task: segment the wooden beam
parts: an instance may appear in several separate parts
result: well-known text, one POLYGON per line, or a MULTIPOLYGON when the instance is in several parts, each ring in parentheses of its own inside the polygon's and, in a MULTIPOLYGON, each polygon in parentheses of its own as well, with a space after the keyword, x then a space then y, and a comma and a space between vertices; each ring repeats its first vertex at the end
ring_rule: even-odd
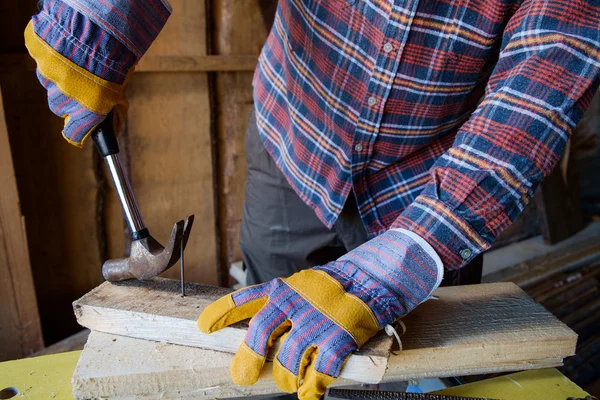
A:
MULTIPOLYGON (((561 364, 563 358, 574 354, 577 337, 575 333, 559 321, 512 283, 497 283, 493 284, 440 288, 436 293, 439 299, 422 304, 404 320, 409 330, 402 339, 404 350, 399 356, 398 362, 390 362, 386 374, 389 378, 461 375, 502 370, 516 370, 561 364)), ((244 335, 244 325, 239 325, 208 335, 201 334, 196 327, 196 318, 204 307, 228 291, 223 289, 188 283, 186 290, 189 295, 181 299, 177 282, 162 279, 143 282, 105 283, 74 303, 75 312, 80 324, 93 330, 119 335, 235 353, 244 335)), ((352 356, 342 373, 345 378, 363 381, 369 376, 363 369, 356 377, 352 359, 361 364, 360 354, 369 354, 369 348, 352 356)), ((374 368, 369 373, 380 370, 378 365, 384 356, 376 351, 362 368, 374 368)))
MULTIPOLYGON (((560 247, 526 260, 511 265, 484 276, 483 280, 487 282, 511 281, 523 288, 527 288, 547 279, 551 276, 557 273, 576 269, 584 265, 588 265, 594 262, 600 261, 600 241, 598 235, 593 235, 590 237, 585 237, 580 241, 575 241, 567 247, 560 247)), ((512 249, 507 246, 508 252, 512 249)), ((504 248, 497 251, 506 251, 504 248)))
POLYGON ((206 56, 152 56, 144 57, 136 68, 136 72, 221 72, 244 71, 254 71, 258 60, 258 55, 208 55, 206 56))
POLYGON ((27 243, 24 219, 21 213, 19 198, 5 117, 1 91, 0 92, 0 292, 2 296, 0 303, 0 314, 2 318, 0 325, 0 361, 18 358, 29 355, 43 347, 43 341, 27 243))
MULTIPOLYGON (((136 69, 136 73, 163 72, 220 72, 245 71, 250 72, 254 70, 258 59, 258 55, 251 54, 245 55, 201 55, 189 56, 167 55, 156 55, 148 54, 141 59, 136 69)), ((0 73, 5 73, 23 69, 29 71, 35 71, 35 62, 28 54, 22 53, 4 53, 0 55, 0 73)))
MULTIPOLYGON (((133 281, 116 284, 104 283, 74 303, 74 310, 80 324, 92 330, 137 338, 234 353, 242 342, 245 336, 247 324, 242 323, 209 335, 200 332, 196 323, 197 317, 208 304, 231 291, 227 289, 197 284, 186 284, 186 297, 180 297, 179 281, 159 278, 145 282, 133 281)), ((369 383, 379 382, 384 374, 392 342, 385 334, 381 334, 365 346, 360 354, 353 355, 348 362, 343 374, 346 378, 369 383)))

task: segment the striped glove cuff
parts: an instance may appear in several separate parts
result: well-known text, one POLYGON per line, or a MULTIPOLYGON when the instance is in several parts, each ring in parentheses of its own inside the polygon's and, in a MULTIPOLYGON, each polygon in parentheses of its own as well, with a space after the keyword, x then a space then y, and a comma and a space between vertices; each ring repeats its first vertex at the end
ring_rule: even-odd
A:
POLYGON ((416 234, 405 230, 390 230, 346 254, 338 260, 314 269, 322 270, 332 276, 342 284, 347 292, 357 296, 372 309, 379 323, 382 328, 408 313, 421 303, 429 299, 441 282, 444 270, 440 258, 429 244, 416 234))

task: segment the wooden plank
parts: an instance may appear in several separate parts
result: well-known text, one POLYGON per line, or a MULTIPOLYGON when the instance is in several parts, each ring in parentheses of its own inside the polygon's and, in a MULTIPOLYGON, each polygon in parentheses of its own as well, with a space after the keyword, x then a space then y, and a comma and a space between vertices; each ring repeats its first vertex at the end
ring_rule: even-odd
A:
MULTIPOLYGON (((176 73, 165 74, 159 73, 136 74, 131 81, 129 96, 131 106, 126 130, 120 141, 126 144, 131 183, 146 223, 154 237, 164 245, 174 223, 194 213, 196 217, 185 257, 187 262, 186 279, 209 284, 217 284, 216 263, 215 225, 210 132, 209 127, 210 119, 206 73, 176 73)), ((149 51, 148 56, 157 57, 189 57, 204 56, 206 52, 204 2, 176 0, 172 2, 174 13, 162 32, 149 51)), ((164 274, 170 277, 178 277, 177 268, 164 274)))
POLYGON ((483 277, 483 282, 493 282, 508 281, 513 282, 521 287, 526 288, 544 280, 553 275, 559 272, 572 270, 577 268, 600 260, 600 242, 597 235, 573 243, 567 248, 559 247, 559 248, 529 259, 504 268, 483 277))
POLYGON ((391 356, 386 373, 386 380, 395 380, 425 377, 445 377, 514 370, 522 370, 561 365, 564 358, 574 355, 577 337, 575 333, 513 283, 495 283, 491 284, 439 288, 435 293, 439 300, 425 302, 403 320, 409 329, 402 339, 404 350, 395 357, 391 356))
MULTIPOLYGON (((179 293, 179 282, 160 278, 144 282, 128 282, 117 284, 105 283, 74 303, 74 310, 80 324, 92 330, 144 339, 235 353, 242 342, 248 325, 242 323, 209 335, 200 332, 196 323, 198 316, 207 305, 230 291, 226 289, 196 284, 187 284, 186 289, 186 297, 182 298, 179 293)), ((380 381, 384 373, 392 341, 389 337, 382 334, 365 346, 359 354, 352 356, 345 371, 346 378, 372 383, 380 381)))
POLYGON ((142 59, 136 68, 136 72, 200 72, 223 71, 254 71, 258 58, 258 54, 241 54, 239 55, 217 55, 195 56, 154 56, 150 55, 142 59))
MULTIPOLYGON (((156 55, 149 54, 142 58, 136 68, 136 73, 165 72, 200 72, 223 71, 243 71, 250 72, 254 70, 259 54, 220 55, 180 56, 156 55)), ((4 73, 18 70, 35 71, 35 62, 27 53, 4 53, 0 55, 0 73, 4 73)))
POLYGON ((0 314, 2 318, 0 325, 0 361, 18 358, 31 354, 43 347, 42 335, 28 249, 24 220, 21 213, 19 198, 5 117, 1 90, 0 92, 0 291, 2 298, 0 305, 0 314))
MULTIPOLYGON (((83 151, 67 144, 61 136, 63 120, 53 115, 48 108, 46 94, 33 72, 13 70, 0 73, 0 79, 5 101, 5 109, 22 212, 27 222, 27 234, 31 263, 44 337, 47 343, 53 343, 80 330, 72 313, 71 302, 102 282, 100 270, 104 258, 99 245, 104 241, 99 235, 99 193, 102 189, 95 174, 94 148, 88 144, 83 151)), ((27 23, 38 8, 38 0, 23 0, 16 2, 2 2, 0 14, 0 39, 2 51, 15 53, 24 52, 23 32, 27 23)), ((122 236, 122 227, 117 234, 122 236)), ((117 255, 122 256, 122 247, 117 255)))
MULTIPOLYGON (((436 293, 439 299, 422 304, 404 320, 409 330, 402 339, 404 350, 393 363, 391 359, 385 376, 395 379, 407 377, 480 373, 486 371, 526 369, 541 365, 560 365, 562 359, 573 354, 577 338, 575 333, 559 321, 512 283, 493 284, 440 288, 436 293)), ((243 336, 243 329, 239 326, 222 330, 211 335, 204 335, 198 331, 195 321, 203 307, 227 291, 222 289, 190 284, 186 289, 191 295, 184 298, 178 297, 178 284, 174 281, 157 279, 147 282, 130 282, 113 285, 105 283, 74 303, 75 312, 81 325, 97 331, 132 337, 229 352, 235 352, 243 336)))
MULTIPOLYGON (((166 243, 174 223, 193 213, 196 217, 186 251, 186 279, 209 284, 217 284, 215 263, 216 253, 212 188, 212 167, 211 162, 206 80, 205 74, 174 73, 163 75, 149 74, 137 76, 131 82, 131 106, 126 137, 128 147, 131 183, 147 226, 158 242, 166 243)), ((177 268, 167 272, 165 276, 178 277, 179 273, 177 268)))
MULTIPOLYGON (((231 380, 229 368, 233 355, 219 352, 136 339, 97 332, 92 332, 82 353, 72 378, 73 394, 76 399, 104 398, 119 399, 130 399, 143 397, 145 399, 207 399, 270 395, 280 393, 271 378, 272 363, 267 362, 256 384, 250 387, 236 386, 231 380)), ((351 381, 340 379, 334 385, 348 385, 351 381)))
POLYGON ((27 236, 30 252, 31 263, 44 338, 47 343, 54 343, 80 330, 70 310, 72 302, 102 282, 101 267, 104 260, 99 250, 97 207, 98 182, 94 173, 94 147, 89 145, 83 150, 67 144, 60 134, 63 124, 62 120, 52 114, 48 108, 45 92, 33 73, 16 72, 0 75, 5 101, 5 108, 22 211, 27 223, 27 236))
MULTIPOLYGON (((249 114, 253 104, 252 71, 246 72, 220 72, 215 75, 216 99, 216 118, 219 183, 220 209, 219 208, 221 244, 220 253, 222 264, 228 267, 242 258, 239 246, 239 238, 245 190, 246 172, 245 137, 249 114)), ((276 3, 270 0, 270 5, 266 1, 246 0, 212 0, 213 14, 218 17, 213 22, 212 36, 213 51, 220 56, 237 58, 245 54, 258 54, 266 39, 276 3)), ((226 273, 228 268, 223 268, 226 273)))
MULTIPOLYGON (((409 331, 403 338, 404 352, 391 354, 384 381, 398 381, 436 376, 450 376, 544 368, 559 365, 564 357, 572 353, 575 337, 574 333, 562 325, 513 285, 503 284, 466 287, 462 293, 456 288, 443 288, 438 291, 441 300, 428 302, 416 309, 419 314, 408 319, 409 331), (449 322, 444 316, 449 301, 456 308, 475 309, 449 322), (499 315, 490 315, 491 309, 498 309, 498 303, 506 303, 499 315), (426 319, 430 312, 435 314, 436 324, 428 325, 426 319), (478 308, 479 303, 497 303, 492 307, 483 305, 478 308), (488 311, 480 319, 477 313, 484 309, 488 311), (511 324, 503 319, 517 316, 511 324), (486 316, 492 324, 481 323, 486 316), (525 309, 525 315, 517 315, 525 309)), ((233 355, 202 349, 168 344, 96 332, 92 332, 79 361, 72 380, 75 398, 80 399, 107 397, 118 399, 143 397, 149 399, 175 398, 184 399, 207 399, 249 396, 265 396, 280 393, 271 378, 272 364, 267 362, 257 383, 250 387, 235 386, 231 381, 229 368, 233 355)), ((349 385, 349 380, 338 379, 333 386, 349 385)))

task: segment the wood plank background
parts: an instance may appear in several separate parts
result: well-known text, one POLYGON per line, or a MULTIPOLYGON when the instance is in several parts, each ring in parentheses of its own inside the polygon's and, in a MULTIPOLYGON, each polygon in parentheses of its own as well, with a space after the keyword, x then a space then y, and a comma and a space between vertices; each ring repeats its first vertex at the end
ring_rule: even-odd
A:
MULTIPOLYGON (((139 65, 128 94, 131 104, 126 126, 120 137, 122 157, 146 223, 155 237, 164 243, 174 223, 190 214, 197 215, 186 255, 188 280, 208 284, 229 285, 228 266, 241 258, 238 242, 246 177, 244 140, 249 112, 252 106, 252 78, 257 56, 271 26, 277 0, 170 0, 175 12, 156 42, 139 65)), ((125 256, 129 241, 118 201, 103 162, 90 143, 82 150, 69 145, 61 138, 62 121, 48 110, 45 93, 35 78, 33 61, 28 57, 23 41, 23 31, 31 16, 37 12, 37 0, 0 1, 0 76, 8 135, 21 210, 14 207, 16 216, 22 215, 25 223, 31 269, 45 344, 54 343, 79 330, 71 308, 72 302, 103 281, 100 270, 105 259, 125 256)), ((502 245, 532 235, 531 227, 538 227, 538 218, 532 202, 530 208, 496 243, 502 245)), ((1 303, 2 315, 20 315, 19 304, 31 304, 33 294, 15 291, 14 301, 1 303)), ((22 349, 39 347, 39 329, 33 323, 31 336, 22 349)), ((13 344, 0 344, 0 360, 17 356, 2 351, 13 344)), ((16 284, 31 286, 24 274, 16 284)), ((166 277, 178 277, 178 271, 166 272, 166 277)), ((3 274, 0 284, 6 284, 3 274)))
MULTIPOLYGON (((249 111, 252 105, 252 72, 260 49, 266 37, 276 0, 170 0, 175 12, 139 66, 128 93, 131 105, 126 126, 119 138, 123 160, 146 223, 154 237, 164 243, 174 223, 190 214, 197 215, 186 255, 186 280, 209 284, 228 284, 228 264, 240 259, 238 239, 245 180, 244 138, 249 111)), ((72 313, 71 302, 102 282, 100 271, 104 259, 125 256, 129 241, 117 198, 102 160, 89 142, 83 150, 70 146, 61 136, 62 121, 48 110, 44 91, 36 80, 32 61, 27 56, 23 41, 23 31, 31 16, 37 12, 37 0, 0 3, 0 84, 3 90, 7 125, 22 213, 26 222, 32 271, 45 343, 51 344, 79 330, 72 313)), ((166 272, 166 277, 178 277, 178 270, 166 272)))
POLYGON ((34 288, 24 223, 19 206, 19 199, 5 119, 0 90, 0 292, 2 296, 0 303, 0 359, 7 359, 21 357, 32 354, 43 347, 42 335, 35 292, 34 288))

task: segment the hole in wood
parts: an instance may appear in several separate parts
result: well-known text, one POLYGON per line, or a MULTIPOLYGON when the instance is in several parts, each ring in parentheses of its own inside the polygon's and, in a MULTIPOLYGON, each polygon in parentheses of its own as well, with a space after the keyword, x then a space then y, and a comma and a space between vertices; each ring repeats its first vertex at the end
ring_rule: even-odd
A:
POLYGON ((17 388, 13 387, 7 387, 9 388, 2 389, 0 392, 0 400, 4 400, 13 398, 19 394, 19 392, 17 388))

